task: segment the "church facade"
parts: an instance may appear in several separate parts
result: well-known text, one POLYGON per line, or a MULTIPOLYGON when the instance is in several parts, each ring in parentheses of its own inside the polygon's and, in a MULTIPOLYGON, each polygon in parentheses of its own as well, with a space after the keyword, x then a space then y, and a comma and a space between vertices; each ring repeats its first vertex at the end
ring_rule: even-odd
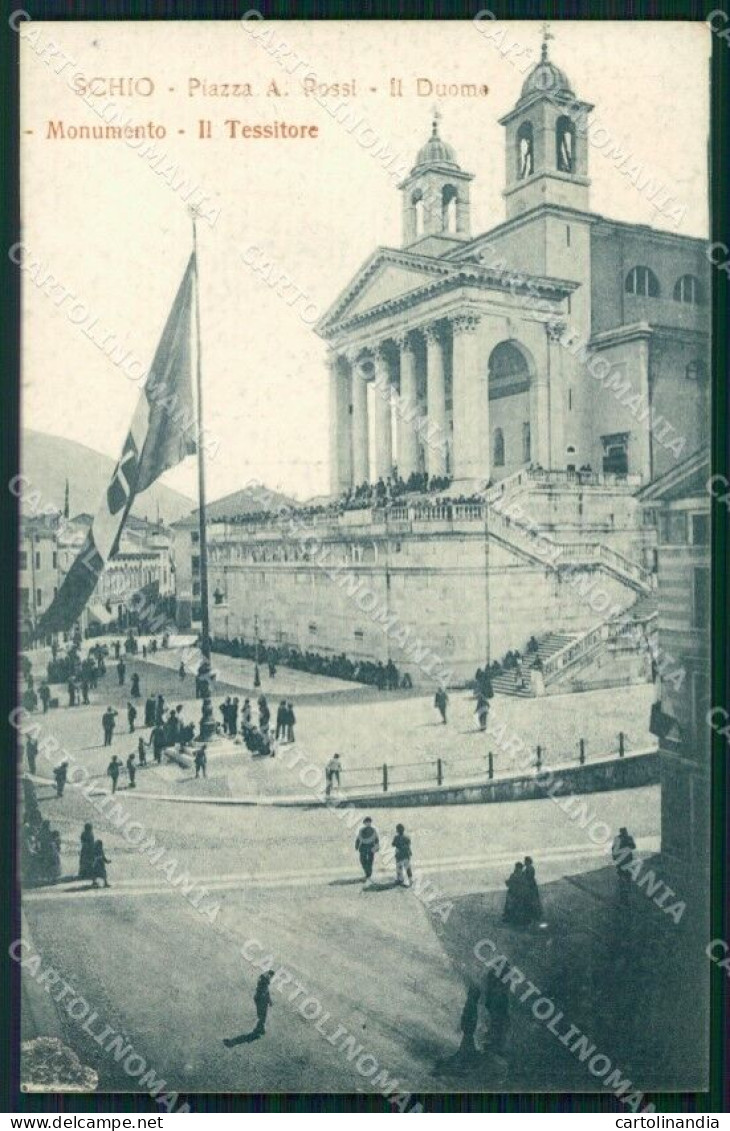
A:
MULTIPOLYGON (((582 123, 593 107, 577 98, 566 75, 550 61, 546 44, 513 109, 502 119, 507 150, 506 220, 484 234, 471 233, 473 178, 441 135, 438 116, 402 185, 403 247, 375 249, 315 329, 328 346, 332 501, 361 485, 427 476, 448 484, 444 491, 389 499, 382 487, 356 510, 334 506, 321 514, 209 526, 211 619, 214 634, 326 654, 395 664, 416 683, 466 681, 477 668, 539 639, 542 671, 529 673, 523 690, 535 694, 647 677, 645 661, 624 638, 627 615, 648 635, 655 623, 656 534, 643 518, 636 492, 703 445, 708 427, 709 269, 703 241, 599 216, 589 210, 588 140, 582 123)), ((181 610, 200 603, 197 535, 194 521, 178 524, 176 566, 181 610)))
POLYGON ((506 220, 486 233, 473 236, 469 220, 473 176, 461 167, 451 146, 440 137, 438 118, 407 179, 401 184, 403 247, 376 249, 321 321, 317 330, 329 345, 331 492, 388 477, 394 465, 403 479, 415 471, 467 481, 496 481, 531 463, 560 471, 589 466, 594 470, 639 475, 645 483, 697 449, 706 438, 707 405, 709 268, 704 241, 598 216, 589 210, 589 145, 585 124, 593 106, 576 98, 566 75, 549 60, 545 43, 541 61, 527 77, 515 108, 502 118, 507 156, 506 220))

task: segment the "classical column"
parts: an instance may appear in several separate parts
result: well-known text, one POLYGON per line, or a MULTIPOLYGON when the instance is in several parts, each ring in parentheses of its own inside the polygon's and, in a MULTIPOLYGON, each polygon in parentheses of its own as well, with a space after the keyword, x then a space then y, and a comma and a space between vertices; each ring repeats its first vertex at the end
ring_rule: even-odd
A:
POLYGON ((330 467, 330 493, 337 496, 349 488, 352 482, 352 442, 350 422, 350 399, 349 382, 342 370, 340 357, 335 354, 329 354, 327 360, 329 372, 329 445, 330 467))
POLYGON ((406 481, 412 473, 418 470, 418 438, 413 425, 418 416, 416 371, 413 344, 409 335, 405 334, 398 342, 400 350, 400 395, 397 407, 397 436, 398 456, 397 461, 399 476, 406 481))
POLYGON ((369 435, 367 389, 367 382, 361 364, 356 360, 351 360, 352 441, 353 486, 357 487, 363 483, 369 481, 369 435))
POLYGON ((387 359, 380 348, 374 351, 373 359, 374 367, 374 381, 373 385, 374 403, 375 480, 381 478, 385 481, 391 474, 393 462, 391 416, 391 393, 390 374, 387 359))
POLYGON ((424 439, 426 451, 426 462, 428 475, 442 477, 446 472, 447 433, 444 358, 444 343, 439 331, 434 325, 425 329, 427 376, 427 412, 428 426, 424 439))
POLYGON ((485 360, 483 373, 481 369, 480 343, 478 334, 479 316, 466 314, 453 318, 453 407, 454 429, 453 442, 454 478, 488 480, 490 473, 490 439, 488 385, 485 360))

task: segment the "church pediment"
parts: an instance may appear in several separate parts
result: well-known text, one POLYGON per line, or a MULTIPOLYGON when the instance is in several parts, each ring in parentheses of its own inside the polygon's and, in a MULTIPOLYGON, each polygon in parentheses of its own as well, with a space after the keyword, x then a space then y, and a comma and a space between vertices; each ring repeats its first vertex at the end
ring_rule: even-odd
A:
POLYGON ((378 307, 391 300, 401 298, 408 293, 454 273, 454 266, 423 256, 417 256, 388 249, 379 249, 361 268, 318 324, 318 333, 328 337, 339 323, 378 307))

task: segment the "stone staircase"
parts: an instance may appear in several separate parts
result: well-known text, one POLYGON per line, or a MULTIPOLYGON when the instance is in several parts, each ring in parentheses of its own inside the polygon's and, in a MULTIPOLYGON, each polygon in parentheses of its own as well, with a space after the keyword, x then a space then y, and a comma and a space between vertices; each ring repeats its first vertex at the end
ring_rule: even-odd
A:
POLYGON ((536 652, 527 653, 523 656, 522 665, 522 680, 515 669, 504 671, 500 674, 492 677, 493 686, 495 693, 516 696, 525 698, 533 695, 530 680, 530 673, 533 668, 538 657, 543 665, 554 655, 573 642, 579 639, 580 634, 562 633, 551 632, 538 639, 538 648, 536 652))

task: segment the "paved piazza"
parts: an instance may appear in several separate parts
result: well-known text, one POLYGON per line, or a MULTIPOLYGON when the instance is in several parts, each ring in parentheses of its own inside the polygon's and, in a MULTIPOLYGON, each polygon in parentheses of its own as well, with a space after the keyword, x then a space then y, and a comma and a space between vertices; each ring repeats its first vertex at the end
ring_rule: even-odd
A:
MULTIPOLYGON (((581 946, 574 934, 597 912, 579 886, 584 876, 613 879, 606 848, 591 842, 588 831, 550 800, 507 804, 372 810, 384 846, 402 819, 413 840, 415 875, 432 899, 394 886, 391 866, 376 865, 375 885, 364 891, 354 843, 355 830, 313 799, 311 806, 205 804, 237 796, 266 798, 307 792, 290 764, 296 751, 318 766, 337 748, 349 768, 479 755, 486 739, 475 730, 472 698, 465 692, 452 693, 448 726, 437 723, 430 696, 396 696, 308 676, 301 706, 285 669, 272 682, 264 672, 262 685, 274 708, 284 690, 295 697, 297 743, 273 759, 253 760, 243 747, 223 741, 212 742, 206 782, 174 764, 139 771, 135 791, 122 774, 117 802, 191 879, 210 892, 198 910, 72 786, 57 800, 46 761, 39 760, 37 790, 43 813, 61 833, 63 879, 57 886, 25 892, 24 929, 32 945, 67 981, 78 988, 107 1025, 129 1034, 136 1051, 176 1090, 378 1090, 326 1036, 340 1024, 406 1091, 519 1087, 521 1048, 545 1037, 530 1032, 535 1020, 515 1018, 514 1061, 494 1057, 467 1071, 453 1062, 467 979, 480 976, 473 959, 473 941, 507 929, 500 923, 505 879, 517 858, 535 857, 551 942, 581 946), (246 944, 256 956, 273 955, 331 1015, 330 1029, 308 1022, 283 993, 275 993, 264 1039, 245 1039, 254 1027, 253 991, 260 971, 239 953, 246 944), (111 888, 94 892, 76 879, 78 836, 87 819, 105 842, 111 888), (221 908, 210 918, 200 912, 218 903, 221 908)), ((513 724, 519 712, 521 736, 557 754, 574 748, 583 726, 595 736, 589 757, 614 747, 619 728, 628 732, 631 747, 645 746, 650 687, 616 693, 608 691, 534 702, 495 698, 492 718, 513 724)), ((110 701, 120 712, 111 752, 125 759, 139 737, 126 734, 125 693, 111 667, 94 705, 36 715, 38 723, 109 788, 99 715, 110 701)), ((59 1009, 54 1019, 39 1007, 37 987, 25 987, 22 1036, 55 1035, 99 1074, 99 1089, 131 1085, 119 1065, 59 1009)), ((613 829, 628 823, 643 854, 653 854, 659 847, 659 787, 591 795, 590 813, 613 829)), ((143 695, 159 688, 192 719, 200 710, 173 668, 131 660, 126 676, 139 670, 143 695)), ((246 686, 245 664, 225 671, 231 690, 246 686)), ((576 1087, 584 1070, 572 1062, 558 1069, 576 1087)), ((546 1072, 555 1070, 549 1040, 540 1053, 546 1072)))

